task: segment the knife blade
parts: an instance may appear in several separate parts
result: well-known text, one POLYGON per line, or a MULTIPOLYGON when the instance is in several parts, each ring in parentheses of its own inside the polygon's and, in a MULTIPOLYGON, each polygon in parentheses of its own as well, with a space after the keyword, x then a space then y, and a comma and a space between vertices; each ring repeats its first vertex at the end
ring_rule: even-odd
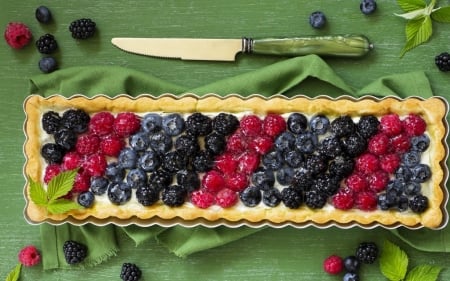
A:
POLYGON ((254 39, 245 37, 240 39, 219 39, 197 38, 141 38, 123 37, 112 38, 111 43, 115 46, 124 51, 136 54, 157 57, 189 60, 234 61, 238 53, 283 56, 299 56, 313 54, 324 56, 351 57, 361 57, 367 54, 373 47, 368 38, 363 35, 356 35, 350 34, 348 35, 311 36, 284 38, 268 38, 254 39))

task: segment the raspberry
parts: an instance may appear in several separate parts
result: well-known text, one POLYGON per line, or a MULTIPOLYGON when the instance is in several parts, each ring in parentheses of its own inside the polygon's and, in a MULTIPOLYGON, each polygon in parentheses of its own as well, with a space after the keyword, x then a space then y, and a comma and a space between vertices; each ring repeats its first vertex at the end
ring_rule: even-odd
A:
POLYGON ((79 193, 84 192, 89 190, 90 186, 90 176, 87 174, 82 172, 78 172, 80 173, 77 173, 72 190, 73 193, 79 193))
POLYGON ((107 112, 99 112, 91 117, 89 125, 89 130, 93 133, 99 136, 102 136, 110 134, 113 130, 114 121, 115 119, 113 115, 111 113, 107 112))
POLYGON ((391 148, 392 148, 394 152, 400 153, 404 153, 408 151, 410 149, 411 145, 409 137, 405 134, 401 133, 403 134, 400 134, 391 138, 391 148))
POLYGON ((286 122, 282 116, 277 114, 269 114, 264 118, 263 123, 263 132, 269 136, 271 137, 275 137, 277 136, 286 130, 286 122))
POLYGON ((75 146, 76 152, 80 154, 81 155, 89 155, 94 153, 98 151, 99 150, 100 140, 96 135, 89 134, 87 135, 83 135, 79 137, 75 146))
POLYGON ((394 173, 400 165, 400 162, 401 160, 398 154, 393 153, 391 154, 382 155, 380 158, 380 168, 388 173, 394 173))
POLYGON ((393 136, 397 135, 401 133, 403 128, 402 123, 402 122, 397 114, 389 114, 382 117, 381 116, 380 124, 380 128, 382 132, 389 136, 393 136))
POLYGON ((259 165, 260 159, 258 154, 250 152, 244 152, 239 158, 239 163, 238 170, 247 174, 251 174, 259 165))
POLYGON ((194 191, 191 195, 191 202, 196 206, 200 208, 205 209, 209 207, 215 203, 215 198, 213 194, 206 190, 196 190, 198 191, 194 191))
POLYGON ((122 139, 117 136, 113 134, 112 134, 103 138, 100 143, 100 147, 103 154, 110 156, 117 157, 124 146, 124 143, 122 139))
POLYGON ((331 274, 335 275, 340 273, 343 269, 343 259, 340 257, 336 255, 332 255, 330 256, 324 260, 323 265, 324 271, 330 274, 331 274))
POLYGON ((362 175, 358 173, 354 173, 348 177, 345 181, 346 184, 349 189, 355 192, 359 192, 367 190, 369 185, 365 177, 362 175))
POLYGON ((81 157, 76 151, 73 151, 66 153, 63 158, 62 166, 63 170, 71 170, 79 167, 81 162, 81 157))
POLYGON ((389 181, 389 176, 386 172, 382 170, 377 170, 379 171, 376 171, 372 174, 368 176, 369 188, 371 190, 377 193, 383 191, 386 187, 389 181))
POLYGON ((386 134, 382 133, 379 133, 370 138, 368 145, 368 151, 373 154, 377 155, 381 155, 386 154, 389 148, 389 138, 386 134))
POLYGON ((409 114, 403 121, 403 128, 407 135, 410 136, 417 136, 421 135, 425 132, 426 128, 426 122, 419 115, 413 114, 409 114))
POLYGON ((240 123, 240 127, 242 131, 242 132, 245 136, 249 136, 253 137, 261 134, 263 122, 262 121, 258 116, 254 115, 246 115, 241 119, 240 123))
POLYGON ((225 186, 225 182, 224 178, 220 172, 213 170, 211 170, 204 175, 202 179, 202 186, 208 191, 214 193, 216 193, 220 190, 225 186))
POLYGON ((226 153, 219 155, 215 160, 215 167, 220 171, 226 175, 232 174, 236 169, 238 165, 238 163, 230 153, 226 153))
POLYGON ((226 186, 232 190, 237 192, 241 192, 242 191, 248 186, 248 182, 249 182, 248 178, 245 174, 241 173, 235 173, 231 175, 230 175, 225 179, 226 181, 226 186))
POLYGON ((8 45, 15 49, 20 49, 28 45, 31 40, 32 36, 32 34, 30 30, 25 24, 18 22, 10 22, 6 27, 4 34, 4 37, 8 45))
POLYGON ((140 127, 140 121, 138 117, 138 116, 133 113, 129 112, 125 112, 123 113, 119 113, 115 118, 113 127, 118 136, 123 137, 129 136, 130 135, 138 131, 140 127))
POLYGON ((38 250, 35 246, 31 245, 25 246, 27 247, 22 248, 18 255, 18 259, 21 264, 28 267, 36 265, 40 262, 41 258, 40 254, 38 250))
POLYGON ((365 153, 356 159, 355 167, 357 171, 361 172, 364 174, 369 175, 376 171, 380 168, 378 157, 374 155, 369 153, 365 153))
POLYGON ((230 153, 239 154, 245 151, 247 145, 245 141, 244 142, 244 137, 241 131, 237 131, 227 139, 226 150, 230 152, 230 153))
POLYGON ((223 208, 227 208, 232 206, 236 204, 238 199, 237 194, 236 192, 228 188, 224 188, 218 192, 216 196, 216 200, 217 204, 223 208))
POLYGON ((268 136, 257 136, 253 138, 252 138, 248 145, 250 149, 252 149, 256 151, 258 153, 262 155, 268 153, 273 146, 273 139, 268 136))
POLYGON ((97 153, 89 156, 85 159, 82 165, 84 173, 85 172, 91 176, 102 176, 104 173, 106 169, 107 163, 105 157, 102 155, 97 153))
POLYGON ((354 192, 349 189, 342 189, 332 197, 332 203, 335 208, 343 210, 347 210, 353 208, 354 204, 354 192))
POLYGON ((45 183, 49 183, 51 179, 57 175, 61 172, 61 166, 58 164, 51 164, 46 167, 44 177, 44 181, 45 183))
POLYGON ((377 194, 371 191, 362 191, 364 192, 357 193, 355 199, 355 203, 356 205, 360 210, 367 211, 375 210, 377 207, 377 194))

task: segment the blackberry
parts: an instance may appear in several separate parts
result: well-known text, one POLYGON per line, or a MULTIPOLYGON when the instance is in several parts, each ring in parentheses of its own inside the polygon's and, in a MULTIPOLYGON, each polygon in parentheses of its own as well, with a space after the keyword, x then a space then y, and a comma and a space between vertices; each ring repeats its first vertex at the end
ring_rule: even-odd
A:
POLYGON ((189 193, 190 193, 200 188, 200 180, 198 174, 193 171, 185 169, 177 172, 176 177, 178 185, 182 186, 189 193))
POLYGON ((212 169, 214 165, 214 157, 208 152, 204 150, 202 150, 192 157, 192 165, 195 171, 200 172, 206 172, 212 169))
POLYGON ((42 127, 46 133, 50 134, 54 134, 58 130, 61 125, 61 119, 60 115, 56 112, 52 111, 48 111, 43 114, 41 121, 42 127))
POLYGON ((189 135, 182 135, 176 139, 175 144, 175 149, 179 151, 182 151, 188 155, 193 155, 197 153, 200 149, 200 146, 196 137, 189 135))
POLYGON ((120 205, 127 203, 131 198, 132 193, 131 188, 127 183, 121 182, 111 182, 108 187, 107 194, 109 199, 113 204, 120 205))
POLYGON ((129 170, 126 177, 126 181, 131 188, 138 188, 138 187, 146 185, 147 181, 147 176, 146 172, 142 169, 138 168, 134 168, 134 169, 129 170))
POLYGON ((205 148, 209 151, 214 155, 218 155, 224 151, 226 144, 225 136, 216 132, 212 132, 205 137, 205 148))
POLYGON ((103 177, 92 177, 90 181, 90 189, 94 195, 101 195, 105 193, 107 189, 109 183, 107 179, 103 177))
POLYGON ((66 111, 65 111, 62 116, 61 122, 62 126, 72 130, 76 133, 82 133, 87 131, 90 119, 89 115, 87 113, 80 109, 71 109, 66 111))
POLYGON ((335 194, 338 191, 339 187, 339 181, 335 178, 329 175, 321 175, 314 179, 314 180, 311 188, 319 191, 327 196, 331 196, 335 194))
POLYGON ((139 132, 129 137, 129 143, 130 147, 139 152, 147 150, 147 149, 149 146, 150 141, 148 133, 144 132, 139 132))
POLYGON ((151 150, 147 150, 139 157, 138 162, 138 166, 146 172, 152 172, 156 170, 160 167, 161 163, 160 157, 155 151, 151 150))
POLYGON ((153 185, 149 184, 151 185, 143 185, 138 187, 136 191, 136 198, 138 202, 144 206, 150 206, 157 202, 159 199, 159 192, 155 189, 153 185))
POLYGON ((278 206, 282 199, 282 196, 279 190, 275 188, 270 188, 270 189, 263 191, 263 195, 262 200, 265 205, 270 207, 274 207, 278 206))
POLYGON ((55 143, 56 143, 61 146, 67 151, 68 151, 74 148, 76 144, 77 140, 77 134, 71 130, 70 130, 66 128, 60 128, 54 135, 55 143))
POLYGON ((240 199, 245 206, 249 207, 253 207, 257 205, 261 202, 262 198, 261 192, 260 189, 254 186, 250 186, 246 188, 241 192, 239 194, 240 199))
POLYGON ((35 44, 39 52, 43 54, 50 54, 54 52, 58 47, 57 41, 56 40, 54 36, 50 34, 45 34, 38 39, 35 44))
POLYGON ((170 173, 174 173, 187 167, 187 160, 186 155, 183 154, 177 151, 168 151, 162 158, 162 168, 170 173))
POLYGON ((378 248, 376 244, 372 242, 363 242, 358 245, 358 246, 355 253, 355 257, 361 262, 366 264, 370 264, 374 263, 378 256, 378 248))
POLYGON ((319 11, 316 11, 311 14, 309 18, 309 22, 312 27, 315 28, 319 29, 324 27, 327 21, 327 20, 323 12, 319 11))
POLYGON ((58 64, 55 58, 53 57, 44 57, 39 60, 38 65, 39 69, 44 73, 50 73, 54 71, 58 68, 58 64))
POLYGON ((185 122, 181 115, 176 113, 172 113, 163 117, 162 122, 162 128, 167 135, 170 136, 176 136, 182 133, 185 129, 185 122))
POLYGON ((287 127, 289 131, 295 134, 299 134, 305 132, 307 128, 308 125, 308 121, 304 114, 298 113, 293 113, 291 114, 290 114, 287 120, 287 127))
POLYGON ((205 136, 211 133, 212 131, 212 119, 209 117, 201 113, 197 112, 196 112, 187 117, 186 122, 186 129, 188 133, 194 136, 205 136))
POLYGON ((315 209, 319 209, 323 207, 326 204, 327 200, 327 196, 319 191, 317 190, 310 190, 305 193, 305 204, 310 208, 315 209))
POLYGON ((378 130, 380 123, 376 116, 370 115, 366 115, 361 117, 356 126, 357 128, 358 133, 365 139, 367 139, 374 135, 378 132, 378 130))
POLYGON ((164 154, 169 151, 172 147, 173 143, 172 138, 162 131, 151 134, 149 137, 149 146, 156 152, 161 155, 164 154))
POLYGON ((94 193, 90 191, 85 191, 87 192, 83 192, 78 195, 77 200, 78 204, 86 208, 90 208, 93 204, 95 199, 94 193))
POLYGON ((253 185, 262 190, 268 190, 274 187, 275 180, 275 176, 273 171, 269 169, 261 167, 258 167, 253 173, 251 177, 251 181, 253 185))
POLYGON ((365 139, 357 133, 354 133, 342 139, 342 145, 345 152, 348 156, 352 157, 356 157, 362 154, 367 148, 367 143, 366 139, 365 139))
POLYGON ((68 264, 76 264, 82 262, 87 256, 87 248, 84 244, 71 240, 67 240, 63 245, 63 251, 65 259, 68 264))
POLYGON ((41 156, 45 159, 47 163, 52 164, 57 164, 61 163, 64 156, 65 151, 63 147, 57 144, 53 143, 45 143, 41 149, 41 156))
POLYGON ((329 173, 339 179, 343 179, 351 174, 354 168, 354 162, 353 158, 345 156, 339 156, 335 158, 329 163, 329 173))
POLYGON ((121 270, 120 277, 123 281, 136 281, 140 279, 142 275, 142 273, 138 266, 132 263, 124 263, 122 266, 121 270))
POLYGON ((285 206, 291 209, 295 209, 299 208, 302 204, 304 200, 303 197, 303 192, 300 190, 295 188, 289 187, 288 188, 284 188, 281 192, 281 197, 283 202, 285 206))
POLYGON ((237 129, 239 125, 239 121, 235 115, 223 113, 219 113, 218 115, 213 118, 212 126, 215 131, 219 133, 224 135, 228 135, 232 133, 237 129))
POLYGON ((450 54, 447 52, 443 52, 435 57, 435 63, 439 70, 445 72, 450 71, 450 54))
POLYGON ((409 201, 409 206, 413 212, 418 213, 423 213, 428 207, 428 198, 425 196, 420 194, 415 196, 409 201))
POLYGON ((186 199, 187 195, 187 191, 182 187, 178 185, 172 185, 162 189, 161 198, 165 205, 172 207, 175 207, 183 205, 186 199))
POLYGON ((167 172, 163 170, 157 170, 151 174, 149 178, 149 184, 159 191, 168 186, 172 181, 172 176, 167 172))
POLYGON ((306 158, 305 164, 305 168, 310 171, 313 175, 315 175, 319 174, 327 169, 327 162, 322 156, 316 155, 310 155, 310 156, 306 158))
POLYGON ((332 121, 330 125, 330 129, 333 134, 338 137, 344 137, 353 134, 356 129, 356 126, 351 117, 347 115, 345 115, 337 118, 332 121))
POLYGON ((88 18, 83 18, 74 21, 70 23, 69 27, 69 31, 71 32, 73 38, 78 39, 86 39, 93 36, 95 34, 96 28, 96 23, 90 19, 88 18))
POLYGON ((297 169, 299 170, 295 170, 292 181, 292 186, 295 188, 305 191, 310 190, 313 183, 313 177, 309 171, 305 169, 297 169))
POLYGON ((125 169, 115 162, 108 164, 105 170, 105 176, 109 181, 114 182, 120 182, 124 179, 125 175, 125 169))
POLYGON ((332 159, 338 156, 342 153, 342 146, 341 142, 339 138, 335 136, 330 136, 323 139, 318 148, 318 152, 322 155, 327 158, 332 159))

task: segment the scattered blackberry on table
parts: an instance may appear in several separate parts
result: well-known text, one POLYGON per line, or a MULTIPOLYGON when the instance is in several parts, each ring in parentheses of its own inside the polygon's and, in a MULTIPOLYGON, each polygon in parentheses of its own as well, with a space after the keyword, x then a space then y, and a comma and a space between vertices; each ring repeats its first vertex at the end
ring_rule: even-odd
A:
POLYGON ((187 117, 186 122, 186 130, 188 134, 192 134, 194 136, 205 136, 211 133, 212 131, 212 122, 213 122, 211 118, 201 113, 197 112, 195 112, 187 117))
POLYGON ((63 245, 63 251, 65 259, 68 264, 76 264, 82 262, 87 256, 87 251, 88 251, 87 247, 83 244, 72 240, 67 240, 63 245))
POLYGON ((377 4, 375 0, 362 0, 360 4, 360 9, 363 14, 367 15, 371 14, 375 12, 377 8, 377 4))
POLYGON ((177 207, 183 205, 186 199, 187 195, 187 191, 182 187, 178 185, 172 185, 162 189, 161 194, 161 198, 164 204, 171 207, 177 207))
POLYGON ((185 121, 180 114, 174 113, 162 117, 162 128, 167 135, 170 136, 176 136, 182 133, 185 129, 186 125, 185 126, 185 121))
POLYGON ((78 109, 70 109, 66 111, 65 111, 62 116, 61 121, 62 126, 63 126, 74 131, 74 132, 79 134, 87 131, 89 125, 90 117, 87 113, 82 110, 78 109))
POLYGON ((19 22, 11 22, 7 24, 4 34, 4 37, 6 41, 9 46, 15 49, 20 49, 28 45, 31 40, 33 36, 28 26, 23 23, 19 22))
POLYGON ((296 209, 300 207, 303 203, 304 199, 302 190, 291 187, 288 187, 281 190, 281 199, 285 206, 291 209, 296 209))
POLYGON ((314 28, 319 29, 324 27, 327 21, 326 17, 324 13, 320 11, 316 11, 312 13, 311 14, 309 17, 309 21, 310 25, 314 28))
POLYGON ((212 132, 206 136, 204 140, 205 142, 205 149, 209 151, 214 155, 218 155, 224 151, 226 146, 226 141, 225 136, 216 132, 212 132))
POLYGON ((364 115, 366 116, 362 116, 356 125, 357 130, 360 135, 364 138, 367 139, 369 138, 378 132, 378 127, 379 129, 380 122, 377 117, 376 117, 372 115, 364 115))
POLYGON ((340 116, 333 120, 330 125, 330 131, 337 137, 345 137, 350 135, 354 133, 356 129, 356 126, 351 117, 347 115, 343 115, 345 116, 340 116))
POLYGON ((55 52, 58 47, 57 41, 56 40, 54 36, 50 34, 45 34, 38 39, 35 44, 39 52, 43 54, 50 54, 54 52, 55 52))
POLYGON ((52 16, 51 12, 49 8, 45 6, 40 6, 36 9, 35 14, 35 16, 38 21, 38 22, 46 24, 52 21, 52 16))
POLYGON ((150 206, 157 202, 159 199, 159 193, 157 189, 151 184, 147 184, 149 185, 143 185, 138 187, 136 191, 136 198, 138 202, 144 206, 150 206))
POLYGON ((161 161, 160 157, 155 151, 151 150, 147 150, 139 157, 137 166, 144 170, 146 172, 152 172, 156 170, 160 167, 161 163, 161 161))
POLYGON ((83 18, 74 21, 70 23, 69 27, 69 31, 71 32, 73 38, 78 39, 86 39, 91 37, 95 34, 96 28, 96 23, 90 19, 88 18, 83 18))
POLYGON ((108 187, 107 194, 109 199, 113 204, 120 205, 127 203, 131 198, 132 193, 131 188, 127 183, 123 182, 112 182, 108 187))
POLYGON ((61 118, 59 114, 57 112, 53 111, 48 111, 43 114, 41 121, 42 126, 44 130, 45 131, 49 134, 54 134, 58 130, 61 125, 61 118))
POLYGON ((95 199, 94 193, 90 191, 85 191, 87 192, 83 192, 78 195, 77 200, 78 204, 86 208, 90 208, 93 204, 95 199))
POLYGON ((237 129, 239 125, 239 121, 235 115, 224 113, 219 113, 218 115, 213 118, 212 126, 215 131, 219 133, 224 135, 228 135, 232 133, 237 129))
POLYGON ((271 189, 265 190, 263 191, 263 195, 262 200, 265 205, 270 207, 274 207, 278 206, 282 199, 282 197, 281 193, 278 189, 274 188, 269 188, 271 189))
POLYGON ((305 132, 307 129, 308 125, 308 121, 306 116, 300 113, 293 113, 291 114, 290 114, 287 120, 287 127, 289 131, 295 134, 299 134, 305 132))
POLYGON ((138 266, 132 263, 124 263, 122 266, 121 270, 120 277, 123 281, 136 281, 140 279, 142 275, 142 273, 138 266))
POLYGON ((61 146, 57 144, 53 143, 45 143, 41 149, 41 155, 45 160, 46 162, 50 164, 57 163, 61 163, 63 159, 65 151, 65 149, 61 146))
POLYGON ((372 242, 363 242, 358 245, 358 246, 355 253, 355 257, 361 262, 366 264, 370 264, 374 263, 378 256, 378 248, 376 244, 372 242))
POLYGON ((450 54, 447 52, 443 52, 435 57, 435 63, 439 70, 445 72, 450 71, 450 54))
POLYGON ((260 189, 254 186, 250 186, 246 188, 241 192, 240 192, 239 196, 243 204, 248 207, 254 207, 260 203, 262 199, 262 197, 260 189))
POLYGON ((420 194, 415 196, 409 201, 409 206, 413 212, 418 213, 422 213, 427 210, 428 206, 428 198, 425 196, 420 194))
POLYGON ((50 73, 54 71, 58 68, 58 64, 55 58, 53 57, 44 57, 39 60, 38 65, 39 69, 44 73, 50 73))

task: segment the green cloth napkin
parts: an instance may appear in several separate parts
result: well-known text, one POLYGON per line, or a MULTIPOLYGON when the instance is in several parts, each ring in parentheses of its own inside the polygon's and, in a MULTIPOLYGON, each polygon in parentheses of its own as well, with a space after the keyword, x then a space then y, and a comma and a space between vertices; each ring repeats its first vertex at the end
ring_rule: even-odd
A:
MULTIPOLYGON (((403 97, 412 96, 431 97, 432 93, 428 80, 423 72, 417 72, 392 75, 378 79, 359 91, 354 89, 345 82, 317 55, 288 59, 248 73, 189 90, 184 87, 172 84, 147 74, 120 67, 100 66, 78 67, 60 70, 51 74, 37 76, 31 79, 30 93, 48 96, 57 93, 67 96, 80 93, 89 96, 100 94, 114 95, 126 93, 133 96, 142 93, 149 93, 156 95, 169 92, 179 94, 188 92, 200 95, 212 92, 223 95, 234 93, 245 95, 257 93, 267 96, 275 94, 284 94, 290 96, 301 93, 310 96, 314 96, 324 94, 335 97, 343 94, 357 96, 368 94, 379 96, 396 95, 403 97), (315 87, 301 87, 313 83, 315 87)), ((79 227, 70 225, 55 226, 44 224, 41 227, 44 269, 61 268, 68 268, 63 258, 61 250, 63 241, 70 239, 83 241, 91 248, 95 249, 90 252, 86 265, 96 264, 116 253, 118 249, 115 237, 117 231, 124 231, 137 245, 149 239, 156 239, 177 256, 184 257, 195 252, 222 245, 241 238, 260 230, 247 227, 233 229, 224 227, 210 228, 203 227, 185 228, 179 226, 168 228, 156 226, 144 228, 136 226, 118 227, 113 226, 101 227, 87 225, 79 227)), ((450 247, 450 234, 447 228, 440 231, 427 230, 413 231, 402 229, 392 232, 413 246, 425 251, 447 251, 450 247), (420 233, 426 233, 428 239, 424 242, 420 233)))

